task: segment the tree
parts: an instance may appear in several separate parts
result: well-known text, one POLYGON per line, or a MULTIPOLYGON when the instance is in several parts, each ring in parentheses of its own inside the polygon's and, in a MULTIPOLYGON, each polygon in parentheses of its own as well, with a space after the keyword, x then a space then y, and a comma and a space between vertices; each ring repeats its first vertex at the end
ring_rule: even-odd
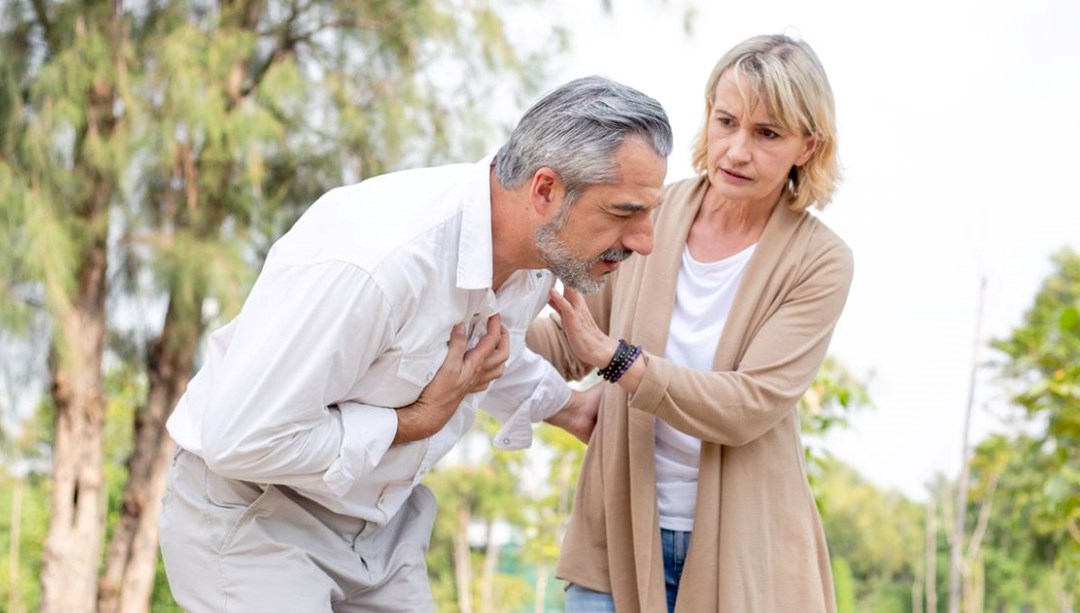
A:
POLYGON ((808 477, 817 499, 819 511, 823 510, 822 500, 828 495, 827 490, 817 486, 824 473, 829 469, 831 457, 822 442, 832 429, 848 427, 850 414, 854 411, 873 407, 869 394, 866 380, 855 375, 833 356, 827 356, 810 386, 798 403, 798 408, 804 440, 808 477))
POLYGON ((105 414, 102 368, 107 332, 106 300, 111 206, 120 193, 119 179, 131 152, 125 108, 129 95, 127 76, 132 47, 118 1, 79 3, 10 3, 4 35, 5 102, 0 122, 4 127, 2 181, 13 188, 4 221, 17 223, 15 244, 26 247, 7 284, 17 302, 24 293, 23 284, 37 282, 52 326, 49 364, 52 401, 56 411, 49 529, 42 554, 42 609, 49 611, 81 611, 91 609, 104 530, 102 460, 102 431, 105 414))
POLYGON ((842 560, 853 582, 857 611, 912 611, 912 589, 917 573, 916 564, 922 554, 923 508, 896 492, 882 491, 867 482, 853 469, 837 460, 829 460, 815 489, 827 493, 820 500, 823 524, 829 543, 830 554, 834 560, 842 560))
POLYGON ((955 510, 950 557, 950 575, 948 609, 949 613, 959 613, 961 601, 961 579, 970 576, 970 558, 977 553, 980 540, 977 529, 970 541, 971 549, 965 554, 966 523, 970 461, 970 426, 976 389, 980 350, 983 344, 981 333, 985 295, 986 281, 984 277, 981 281, 975 329, 975 343, 969 377, 969 384, 962 437, 961 475, 957 481, 955 510))
POLYGON ((968 610, 982 603, 990 610, 1007 610, 1014 609, 1071 611, 1073 607, 1060 604, 1063 597, 1075 599, 1075 583, 1061 562, 1060 550, 1063 543, 1054 530, 1054 522, 1047 516, 1048 502, 1045 495, 1046 474, 1056 460, 1038 451, 1039 441, 1025 434, 1013 436, 999 433, 987 438, 976 447, 972 460, 971 503, 967 512, 982 528, 982 548, 978 556, 971 556, 972 577, 983 577, 982 582, 969 580, 964 596, 968 610), (982 513, 992 500, 992 512, 982 513))
POLYGON ((535 566, 534 597, 533 613, 542 613, 547 610, 546 601, 549 586, 562 543, 584 456, 585 446, 577 439, 565 431, 551 426, 542 426, 538 432, 538 438, 552 454, 545 486, 530 506, 532 521, 528 528, 525 549, 525 558, 535 566))
POLYGON ((528 496, 521 487, 521 477, 525 469, 526 451, 507 452, 494 450, 489 444, 490 436, 498 430, 498 423, 485 413, 480 413, 477 428, 458 445, 463 452, 456 462, 441 465, 430 472, 426 482, 435 494, 440 506, 428 559, 433 588, 443 604, 455 601, 459 613, 489 613, 514 609, 522 603, 517 599, 524 593, 520 578, 507 576, 501 571, 504 536, 496 532, 520 533, 525 520, 523 509, 528 508, 528 496), (478 539, 474 527, 483 537, 478 539), (475 543, 482 540, 482 547, 475 543))
POLYGON ((1041 470, 1037 484, 1038 500, 1030 510, 1030 517, 1053 552, 1054 566, 1061 574, 1063 585, 1058 596, 1063 608, 1080 602, 1080 448, 1080 256, 1070 248, 1063 248, 1052 257, 1053 271, 1044 281, 1022 322, 1008 337, 994 341, 991 346, 1005 357, 997 366, 1001 379, 1014 403, 1021 408, 1031 427, 1038 433, 1025 451, 1025 461, 1041 470))

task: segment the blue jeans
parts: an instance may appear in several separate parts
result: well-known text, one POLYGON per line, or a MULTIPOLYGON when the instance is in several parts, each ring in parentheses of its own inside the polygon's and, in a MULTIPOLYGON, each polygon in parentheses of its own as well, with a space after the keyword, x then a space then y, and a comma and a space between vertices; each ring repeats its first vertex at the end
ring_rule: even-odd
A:
POLYGON ((682 573, 690 544, 691 532, 661 529, 661 536, 663 555, 666 593, 669 613, 673 613, 682 573))
POLYGON ((565 613, 615 613, 614 601, 611 594, 592 590, 573 583, 566 588, 564 609, 565 613))
MULTIPOLYGON (((665 584, 669 613, 673 613, 684 563, 689 549, 691 532, 686 532, 661 529, 665 584)), ((565 613, 615 613, 614 601, 611 594, 596 591, 571 583, 565 592, 565 613)))

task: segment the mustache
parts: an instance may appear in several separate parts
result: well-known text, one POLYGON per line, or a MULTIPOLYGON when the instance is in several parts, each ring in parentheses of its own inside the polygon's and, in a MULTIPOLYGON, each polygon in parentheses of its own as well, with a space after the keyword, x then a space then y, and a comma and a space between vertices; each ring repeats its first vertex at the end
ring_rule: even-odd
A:
POLYGON ((622 262, 633 254, 632 250, 621 248, 610 248, 602 253, 597 257, 597 261, 622 262))

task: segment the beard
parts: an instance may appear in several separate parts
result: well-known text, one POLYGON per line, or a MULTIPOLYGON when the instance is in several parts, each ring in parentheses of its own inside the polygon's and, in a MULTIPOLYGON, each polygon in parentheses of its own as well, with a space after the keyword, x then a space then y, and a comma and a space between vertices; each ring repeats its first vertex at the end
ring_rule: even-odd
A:
POLYGON ((538 252, 546 267, 567 286, 581 293, 594 293, 603 287, 606 279, 602 277, 592 277, 590 270, 601 262, 621 262, 633 254, 631 250, 614 247, 607 250, 595 257, 587 259, 576 256, 569 247, 559 236, 559 232, 566 224, 568 215, 563 214, 569 212, 564 209, 557 217, 536 230, 535 239, 538 252))

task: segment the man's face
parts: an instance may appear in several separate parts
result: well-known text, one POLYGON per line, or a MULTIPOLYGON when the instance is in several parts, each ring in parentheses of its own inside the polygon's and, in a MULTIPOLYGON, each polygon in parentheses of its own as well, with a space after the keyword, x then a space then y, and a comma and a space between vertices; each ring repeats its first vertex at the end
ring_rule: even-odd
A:
POLYGON ((546 267, 570 287, 580 292, 591 293, 602 288, 606 275, 616 270, 619 264, 633 253, 649 254, 653 247, 653 227, 651 214, 660 203, 662 186, 666 173, 666 159, 658 155, 640 139, 630 138, 617 149, 615 157, 620 179, 617 183, 590 186, 570 207, 563 205, 557 215, 536 231, 537 248, 546 267))

